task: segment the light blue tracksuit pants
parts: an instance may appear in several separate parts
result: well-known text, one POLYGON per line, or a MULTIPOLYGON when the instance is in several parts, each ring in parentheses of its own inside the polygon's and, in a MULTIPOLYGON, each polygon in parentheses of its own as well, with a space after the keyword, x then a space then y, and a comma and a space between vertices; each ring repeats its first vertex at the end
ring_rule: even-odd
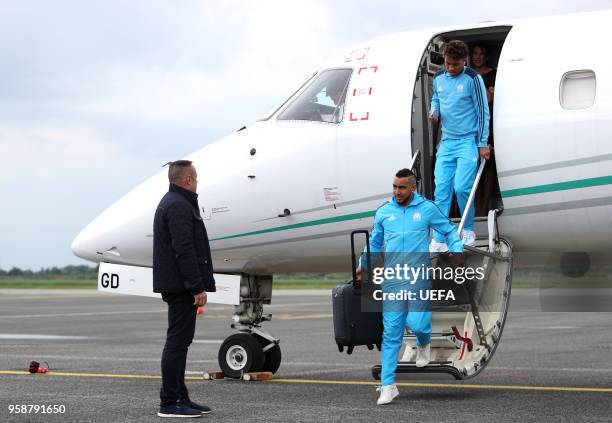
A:
MULTIPOLYGON (((431 323, 432 318, 431 305, 428 300, 424 301, 407 301, 400 305, 396 300, 383 302, 383 339, 381 347, 381 382, 384 387, 395 383, 395 372, 397 367, 399 352, 402 346, 404 332, 407 326, 416 336, 417 346, 430 344, 432 328, 431 323)), ((404 284, 387 287, 383 283, 383 292, 397 291, 403 289, 415 292, 419 295, 419 290, 431 289, 431 284, 427 281, 419 281, 416 285, 404 284)))
MULTIPOLYGON (((448 216, 452 202, 454 192, 457 198, 459 209, 463 215, 478 168, 479 152, 474 137, 460 139, 443 139, 437 153, 434 173, 435 181, 435 202, 442 212, 448 216)), ((467 217, 464 229, 473 231, 475 210, 472 204, 467 217)), ((446 242, 443 235, 434 231, 434 239, 438 242, 446 242)))

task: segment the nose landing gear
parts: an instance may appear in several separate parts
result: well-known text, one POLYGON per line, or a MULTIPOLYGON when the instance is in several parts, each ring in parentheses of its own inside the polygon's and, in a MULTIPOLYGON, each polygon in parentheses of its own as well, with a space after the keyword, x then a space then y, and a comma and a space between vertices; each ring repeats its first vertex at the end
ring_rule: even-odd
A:
POLYGON ((275 338, 261 328, 261 323, 271 320, 272 315, 263 315, 263 304, 271 303, 272 278, 268 276, 259 276, 243 275, 241 279, 240 304, 235 307, 232 328, 238 329, 239 333, 234 334, 225 339, 218 352, 218 363, 225 376, 240 379, 245 373, 265 371, 275 373, 280 367, 282 356, 279 344, 279 339, 275 338))

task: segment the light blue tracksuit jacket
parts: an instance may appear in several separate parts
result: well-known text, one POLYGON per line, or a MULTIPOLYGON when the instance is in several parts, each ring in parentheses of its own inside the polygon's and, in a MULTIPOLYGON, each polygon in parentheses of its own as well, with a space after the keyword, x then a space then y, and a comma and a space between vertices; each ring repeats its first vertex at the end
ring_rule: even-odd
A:
MULTIPOLYGON (((384 252, 384 266, 393 268, 397 264, 409 262, 410 266, 430 265, 429 260, 428 246, 430 238, 430 228, 449 240, 449 249, 453 252, 462 252, 463 248, 455 227, 436 205, 415 192, 411 201, 407 207, 398 204, 395 198, 381 206, 376 212, 370 238, 370 249, 373 255, 384 252)), ((419 301, 404 301, 405 307, 398 306, 397 300, 383 302, 383 322, 384 328, 381 352, 381 378, 383 386, 394 384, 399 352, 401 348, 404 330, 407 325, 416 336, 418 345, 426 345, 430 343, 431 329, 431 308, 419 301)), ((398 292, 402 289, 413 292, 430 287, 430 282, 425 279, 415 281, 393 278, 383 280, 382 292, 398 292)), ((359 265, 365 266, 363 255, 359 265)))
MULTIPOLYGON (((447 216, 452 202, 453 191, 455 192, 461 213, 464 211, 477 170, 479 156, 478 147, 487 147, 489 132, 489 111, 485 87, 481 76, 471 68, 466 67, 458 76, 451 76, 447 71, 441 70, 435 74, 433 84, 433 95, 429 114, 439 115, 442 131, 442 140, 436 156, 435 175, 435 202, 447 216)), ((473 231, 474 207, 471 207, 464 228, 473 231)), ((436 234, 435 239, 439 242, 444 242, 443 236, 436 234)))

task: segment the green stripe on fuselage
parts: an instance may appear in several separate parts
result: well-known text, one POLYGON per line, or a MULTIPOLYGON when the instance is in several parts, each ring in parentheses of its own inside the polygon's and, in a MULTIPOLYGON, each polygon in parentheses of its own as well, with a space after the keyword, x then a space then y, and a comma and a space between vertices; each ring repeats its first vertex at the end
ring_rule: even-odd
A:
POLYGON ((289 225, 277 227, 250 232, 232 235, 211 239, 211 241, 230 239, 240 237, 256 235, 286 230, 301 228, 345 221, 366 218, 371 217, 375 215, 375 210, 369 211, 357 213, 334 217, 310 221, 289 225))
MULTIPOLYGON (((507 198, 535 194, 598 186, 612 184, 612 175, 606 176, 579 180, 562 182, 508 190, 501 192, 503 198, 507 198)), ((295 224, 276 227, 232 235, 211 239, 211 241, 216 241, 263 234, 326 224, 372 217, 376 214, 376 210, 369 211, 304 222, 295 224)))
POLYGON ((600 177, 555 183, 515 189, 506 190, 501 192, 502 197, 506 198, 527 195, 551 192, 599 186, 612 184, 612 175, 600 177))

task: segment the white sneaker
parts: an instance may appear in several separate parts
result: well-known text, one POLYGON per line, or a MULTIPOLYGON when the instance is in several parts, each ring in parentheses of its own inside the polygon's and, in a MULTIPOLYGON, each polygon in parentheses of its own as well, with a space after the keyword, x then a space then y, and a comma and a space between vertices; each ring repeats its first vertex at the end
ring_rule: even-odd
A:
POLYGON ((465 245, 473 247, 475 246, 475 232, 471 230, 462 230, 462 244, 465 245))
POLYGON ((441 253, 448 252, 449 250, 447 244, 442 242, 438 242, 434 239, 432 238, 429 248, 430 253, 441 253))
POLYGON ((377 405, 383 405, 391 403, 393 399, 399 395, 399 391, 394 383, 393 385, 383 386, 376 389, 381 393, 377 401, 377 405))
POLYGON ((422 346, 417 346, 417 350, 416 365, 418 367, 423 367, 427 365, 430 361, 430 348, 431 344, 429 342, 429 344, 422 346))

